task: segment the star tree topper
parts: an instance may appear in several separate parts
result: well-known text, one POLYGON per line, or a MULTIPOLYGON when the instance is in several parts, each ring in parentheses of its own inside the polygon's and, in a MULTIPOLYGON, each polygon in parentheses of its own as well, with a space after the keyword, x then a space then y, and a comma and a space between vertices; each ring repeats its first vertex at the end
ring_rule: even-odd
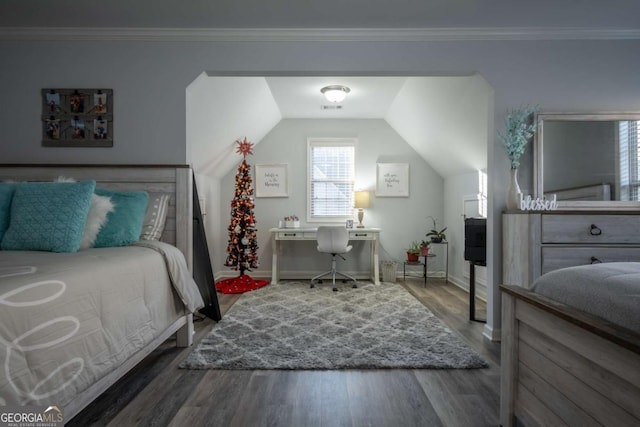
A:
POLYGON ((244 140, 235 140, 238 145, 236 152, 243 155, 243 159, 247 159, 246 158, 247 155, 251 155, 253 154, 252 150, 252 146, 255 145, 251 142, 247 141, 246 137, 245 136, 244 140))

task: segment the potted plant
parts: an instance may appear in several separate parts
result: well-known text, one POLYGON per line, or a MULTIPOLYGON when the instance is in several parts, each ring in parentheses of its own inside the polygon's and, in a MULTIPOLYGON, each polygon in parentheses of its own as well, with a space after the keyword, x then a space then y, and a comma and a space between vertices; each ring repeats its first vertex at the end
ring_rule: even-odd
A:
POLYGON ((407 257, 407 261, 410 262, 417 262, 419 261, 420 249, 420 245, 417 241, 413 241, 410 246, 406 249, 407 257))
POLYGON ((430 243, 428 241, 424 240, 422 240, 420 244, 420 255, 423 256, 427 256, 429 251, 429 247, 430 243))
POLYGON ((437 226, 437 222, 435 218, 430 216, 432 220, 433 226, 431 230, 424 236, 429 237, 431 237, 431 242, 434 243, 440 243, 444 240, 446 240, 446 236, 444 232, 447 230, 447 227, 441 228, 443 229, 438 230, 437 226))

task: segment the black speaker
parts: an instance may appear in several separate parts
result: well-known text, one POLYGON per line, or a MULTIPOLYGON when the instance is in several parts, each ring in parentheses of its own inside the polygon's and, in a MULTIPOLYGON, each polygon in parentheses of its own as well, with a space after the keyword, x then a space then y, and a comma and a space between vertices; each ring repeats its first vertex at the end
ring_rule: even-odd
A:
POLYGON ((486 265, 486 218, 465 218, 465 242, 464 259, 478 265, 486 265))

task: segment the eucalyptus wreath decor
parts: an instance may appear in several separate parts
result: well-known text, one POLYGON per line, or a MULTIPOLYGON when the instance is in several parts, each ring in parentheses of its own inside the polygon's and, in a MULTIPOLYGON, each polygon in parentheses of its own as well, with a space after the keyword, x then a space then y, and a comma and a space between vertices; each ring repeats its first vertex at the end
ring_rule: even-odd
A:
POLYGON ((506 129, 505 133, 498 132, 499 139, 505 147, 509 158, 511 162, 511 168, 514 169, 518 168, 520 164, 519 159, 524 152, 526 145, 535 133, 537 125, 530 117, 539 110, 534 107, 527 107, 525 108, 517 109, 510 111, 505 121, 506 129))

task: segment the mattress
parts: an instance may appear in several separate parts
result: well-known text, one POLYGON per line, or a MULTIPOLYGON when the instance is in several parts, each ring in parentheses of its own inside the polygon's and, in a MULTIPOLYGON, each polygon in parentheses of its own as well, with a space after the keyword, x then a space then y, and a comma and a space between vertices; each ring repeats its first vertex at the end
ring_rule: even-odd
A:
POLYGON ((141 246, 90 249, 74 253, 0 251, 0 395, 0 404, 39 405, 48 404, 65 405, 92 384, 112 371, 159 335, 178 318, 204 305, 196 285, 191 278, 182 255, 175 247, 159 242, 146 242, 141 246))
POLYGON ((572 267, 551 271, 539 277, 531 287, 534 292, 591 314, 595 315, 615 324, 631 330, 640 333, 640 263, 630 262, 596 264, 572 267))

